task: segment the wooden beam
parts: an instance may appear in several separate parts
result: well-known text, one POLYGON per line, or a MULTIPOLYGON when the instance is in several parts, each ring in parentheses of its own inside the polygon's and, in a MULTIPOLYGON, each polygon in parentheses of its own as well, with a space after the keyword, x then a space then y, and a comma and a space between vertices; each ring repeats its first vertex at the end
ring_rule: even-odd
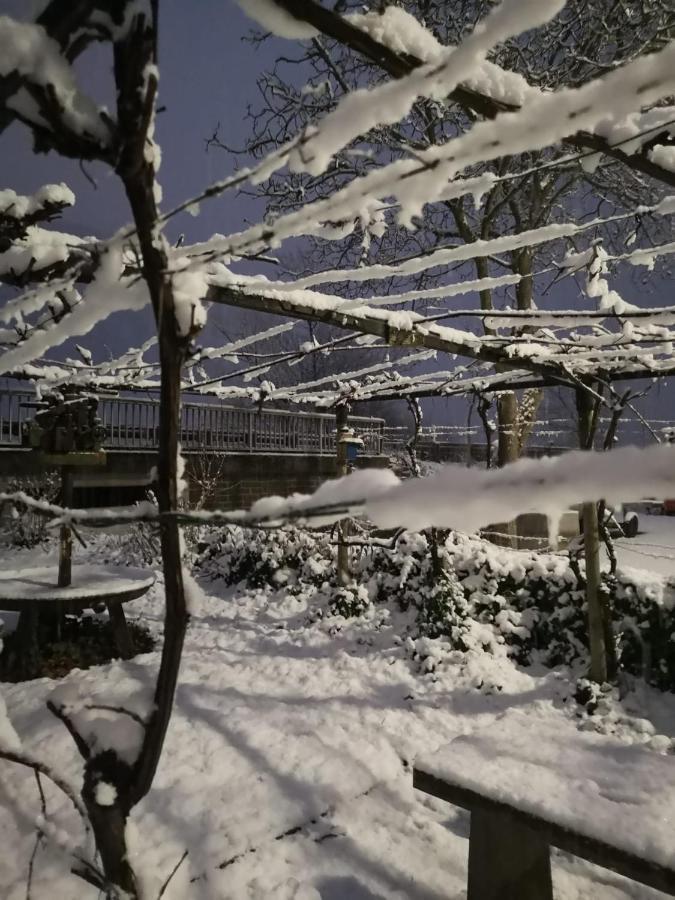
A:
POLYGON ((211 286, 206 297, 207 301, 254 311, 315 322, 338 328, 377 336, 389 345, 431 349, 451 355, 471 358, 498 365, 510 370, 526 370, 552 383, 570 385, 571 379, 556 367, 519 357, 513 358, 486 344, 477 335, 475 340, 463 342, 443 335, 444 328, 425 321, 420 317, 418 321, 412 318, 410 326, 404 327, 396 324, 397 314, 385 309, 370 309, 366 307, 349 307, 349 301, 343 301, 345 307, 338 301, 331 305, 329 297, 323 298, 320 308, 309 301, 301 301, 290 296, 254 294, 225 286, 211 286))

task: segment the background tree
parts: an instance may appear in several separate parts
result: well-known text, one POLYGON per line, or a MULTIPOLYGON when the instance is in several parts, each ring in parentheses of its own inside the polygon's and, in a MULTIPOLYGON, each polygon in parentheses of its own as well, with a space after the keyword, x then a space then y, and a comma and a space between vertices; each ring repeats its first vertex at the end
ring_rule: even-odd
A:
MULTIPOLYGON (((265 198, 269 219, 329 194, 381 164, 439 145, 471 129, 477 114, 491 116, 526 102, 529 91, 579 86, 622 63, 663 47, 675 32, 675 16, 668 3, 633 0, 628 3, 583 2, 575 0, 545 27, 499 44, 476 76, 446 100, 418 99, 405 119, 393 126, 379 126, 342 149, 320 176, 278 171, 254 193, 265 198), (483 97, 482 109, 474 94, 467 104, 467 90, 483 97)), ((365 209, 357 219, 330 224, 330 242, 320 235, 305 242, 302 258, 306 272, 377 262, 395 262, 458 242, 471 243, 515 231, 534 229, 570 217, 625 210, 663 195, 664 188, 641 171, 621 165, 619 157, 602 160, 589 152, 579 165, 559 164, 550 149, 500 158, 495 165, 473 167, 471 174, 492 173, 499 178, 478 207, 468 195, 439 203, 415 221, 415 230, 382 226, 384 213, 365 209)), ((435 58, 443 46, 456 46, 492 6, 481 0, 456 0, 452 3, 412 0, 363 12, 363 4, 347 1, 335 7, 354 25, 393 52, 395 58, 370 55, 336 28, 327 35, 316 35, 298 52, 283 57, 257 80, 262 104, 251 110, 252 134, 246 150, 260 159, 333 109, 347 95, 365 84, 380 84, 387 75, 435 58)), ((385 294, 394 290, 417 290, 472 276, 482 280, 508 272, 521 277, 516 285, 479 290, 480 309, 487 311, 506 305, 521 310, 531 309, 535 293, 534 276, 565 254, 565 242, 554 242, 536 247, 523 247, 502 255, 477 256, 449 271, 441 267, 424 271, 395 287, 390 279, 367 285, 371 293, 385 294)), ((505 391, 498 394, 498 465, 517 459, 534 424, 541 394, 530 394, 520 403, 515 392, 505 391)), ((625 220, 602 232, 607 247, 617 249, 637 230, 634 221, 625 220)), ((663 139, 663 125, 673 121, 675 111, 655 111, 644 152, 663 139)), ((668 225, 645 230, 644 243, 657 243, 670 233, 668 225)), ((345 283, 327 286, 348 297, 355 287, 345 283)), ((228 149, 216 131, 208 146, 228 149)), ((265 39, 260 32, 250 37, 254 43, 265 39)))

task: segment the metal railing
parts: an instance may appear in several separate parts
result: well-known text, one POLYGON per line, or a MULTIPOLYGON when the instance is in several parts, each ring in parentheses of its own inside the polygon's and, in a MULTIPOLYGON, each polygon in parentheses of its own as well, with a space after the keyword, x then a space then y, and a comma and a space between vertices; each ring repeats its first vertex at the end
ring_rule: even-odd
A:
MULTIPOLYGON (((181 414, 181 448, 187 452, 274 453, 305 455, 330 455, 335 453, 335 416, 328 414, 306 413, 272 409, 263 410, 204 403, 183 403, 181 414)), ((157 447, 159 439, 159 404, 158 400, 130 397, 104 397, 99 400, 98 415, 105 430, 104 447, 110 450, 151 450, 157 447)), ((0 446, 21 446, 22 422, 32 419, 36 411, 25 404, 35 403, 35 395, 26 391, 0 390, 0 446)), ((385 420, 378 418, 353 416, 348 421, 364 442, 364 455, 382 455, 385 420)))

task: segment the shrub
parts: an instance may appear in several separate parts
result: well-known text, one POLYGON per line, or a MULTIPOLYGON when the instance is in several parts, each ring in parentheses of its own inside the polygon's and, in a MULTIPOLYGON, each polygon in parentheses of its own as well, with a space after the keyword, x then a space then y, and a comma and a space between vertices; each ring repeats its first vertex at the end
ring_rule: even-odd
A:
MULTIPOLYGON (((360 617, 373 603, 412 613, 403 626, 413 641, 416 657, 429 660, 429 642, 442 637, 449 650, 491 649, 501 645, 516 662, 527 665, 537 661, 553 667, 587 658, 588 652, 584 589, 564 555, 510 550, 477 538, 451 533, 439 548, 440 578, 434 573, 429 544, 424 534, 402 532, 392 545, 374 545, 351 564, 355 586, 339 587, 335 579, 335 549, 327 533, 305 531, 295 528, 273 531, 233 528, 212 541, 197 561, 202 570, 231 584, 243 584, 249 587, 279 589, 316 600, 318 616, 360 617), (416 642, 422 640, 426 649, 422 654, 416 642)), ((660 688, 675 691, 675 583, 656 577, 651 581, 640 581, 634 572, 604 577, 621 668, 660 688)))

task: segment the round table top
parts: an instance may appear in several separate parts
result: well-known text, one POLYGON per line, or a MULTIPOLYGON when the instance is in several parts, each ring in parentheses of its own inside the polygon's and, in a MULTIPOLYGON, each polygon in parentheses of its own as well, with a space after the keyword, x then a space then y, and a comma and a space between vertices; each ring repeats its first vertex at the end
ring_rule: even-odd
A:
POLYGON ((0 572, 0 609, 11 611, 21 611, 27 601, 42 603, 65 602, 83 609, 93 604, 105 602, 122 603, 140 597, 152 587, 155 581, 155 574, 152 570, 122 566, 88 565, 72 565, 72 584, 66 587, 57 586, 58 566, 38 567, 4 571, 0 572))

